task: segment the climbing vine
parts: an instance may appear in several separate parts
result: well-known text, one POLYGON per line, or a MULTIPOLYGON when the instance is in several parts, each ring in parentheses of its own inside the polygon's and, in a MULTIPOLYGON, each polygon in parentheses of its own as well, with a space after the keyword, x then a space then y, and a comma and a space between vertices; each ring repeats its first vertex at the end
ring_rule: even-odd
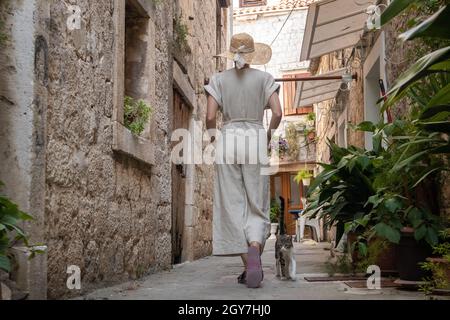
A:
POLYGON ((188 41, 189 30, 187 25, 183 22, 182 15, 177 16, 179 17, 174 18, 173 23, 174 35, 174 39, 175 49, 186 52, 187 53, 191 53, 191 50, 189 46, 188 41))

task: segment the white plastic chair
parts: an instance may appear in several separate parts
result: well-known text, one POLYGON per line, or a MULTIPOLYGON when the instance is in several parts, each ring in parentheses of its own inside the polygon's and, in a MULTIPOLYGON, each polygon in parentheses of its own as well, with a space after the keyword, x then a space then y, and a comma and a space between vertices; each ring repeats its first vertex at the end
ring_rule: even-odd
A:
POLYGON ((297 220, 299 231, 299 236, 300 240, 303 240, 304 236, 304 232, 305 226, 309 226, 312 227, 313 231, 315 232, 315 236, 318 242, 322 241, 321 240, 320 226, 319 219, 308 219, 310 218, 303 216, 305 215, 301 215, 299 219, 297 220))
MULTIPOLYGON (((297 229, 298 227, 297 233, 299 236, 299 241, 303 240, 304 236, 304 232, 305 226, 308 226, 313 227, 312 228, 315 233, 315 235, 318 243, 319 241, 320 243, 321 239, 320 224, 319 219, 311 219, 306 216, 302 214, 300 217, 297 221, 297 229)), ((306 198, 302 198, 303 208, 306 208, 307 202, 306 198)))

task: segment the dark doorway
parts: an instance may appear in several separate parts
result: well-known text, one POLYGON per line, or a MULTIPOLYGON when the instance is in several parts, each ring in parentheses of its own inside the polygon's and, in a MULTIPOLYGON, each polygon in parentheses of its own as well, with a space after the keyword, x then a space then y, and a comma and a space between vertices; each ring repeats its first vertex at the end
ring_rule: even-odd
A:
MULTIPOLYGON (((182 262, 183 244, 184 221, 186 197, 186 168, 185 164, 173 164, 172 167, 172 264, 178 264, 182 262)), ((188 105, 184 101, 178 90, 174 89, 173 100, 173 122, 172 126, 173 130, 181 129, 181 128, 189 130, 189 122, 191 115, 191 111, 188 105)))

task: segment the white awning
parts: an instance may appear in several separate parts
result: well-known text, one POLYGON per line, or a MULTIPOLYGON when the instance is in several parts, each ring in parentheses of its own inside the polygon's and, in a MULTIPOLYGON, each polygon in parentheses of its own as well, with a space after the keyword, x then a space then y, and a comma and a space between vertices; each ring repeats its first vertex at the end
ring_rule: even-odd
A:
MULTIPOLYGON (((300 82, 296 95, 295 100, 295 105, 299 107, 311 106, 312 104, 335 98, 339 89, 340 89, 343 80, 316 80, 314 81, 310 81, 300 82)), ((332 76, 342 76, 345 72, 345 68, 334 70, 334 71, 318 75, 315 77, 332 76)))
POLYGON ((313 4, 309 6, 308 14, 302 47, 300 61, 304 61, 312 59, 334 51, 354 46, 360 39, 365 27, 365 23, 368 17, 366 10, 370 3, 366 1, 350 0, 325 0, 313 4))

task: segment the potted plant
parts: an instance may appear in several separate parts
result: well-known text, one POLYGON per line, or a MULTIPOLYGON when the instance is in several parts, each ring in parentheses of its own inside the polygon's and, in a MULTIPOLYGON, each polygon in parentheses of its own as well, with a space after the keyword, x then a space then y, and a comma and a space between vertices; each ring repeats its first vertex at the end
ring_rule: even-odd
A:
POLYGON ((277 153, 281 160, 282 159, 285 157, 289 150, 287 140, 281 137, 277 137, 273 139, 273 140, 270 144, 270 152, 272 156, 273 152, 277 153))
POLYGON ((271 232, 271 235, 269 239, 272 240, 276 239, 276 234, 278 229, 279 221, 279 216, 281 212, 281 208, 279 203, 274 199, 271 202, 270 213, 271 229, 270 234, 271 232))
POLYGON ((385 239, 396 245, 396 266, 401 280, 412 281, 420 281, 425 275, 423 269, 420 268, 420 264, 431 254, 431 247, 437 244, 437 237, 438 233, 441 229, 441 225, 439 217, 433 214, 426 209, 412 205, 401 195, 387 194, 382 190, 368 200, 372 204, 371 219, 375 223, 371 229, 378 237, 385 239))
POLYGON ((306 117, 306 119, 308 127, 313 128, 315 127, 316 115, 314 112, 310 112, 306 117))
POLYGON ((300 170, 294 179, 298 183, 302 182, 304 186, 309 186, 311 181, 311 179, 313 176, 313 174, 308 170, 300 170))
MULTIPOLYGON (((45 246, 33 246, 28 243, 29 238, 25 231, 22 228, 23 222, 29 221, 33 219, 31 216, 20 210, 18 206, 5 196, 0 193, 0 292, 2 284, 9 289, 7 290, 12 292, 12 296, 7 299, 22 300, 28 295, 22 292, 18 292, 14 282, 9 279, 10 272, 12 272, 12 268, 15 257, 14 251, 21 250, 26 251, 27 256, 31 259, 37 254, 43 253, 46 248, 45 246), (18 245, 22 245, 22 247, 18 247, 18 245)), ((1 291, 0 293, 0 301, 2 298, 1 291)), ((0 188, 3 184, 0 181, 0 188)))
POLYGON ((309 140, 309 141, 313 141, 314 140, 316 135, 315 130, 314 128, 310 128, 309 130, 308 128, 304 130, 304 134, 305 138, 309 140))

